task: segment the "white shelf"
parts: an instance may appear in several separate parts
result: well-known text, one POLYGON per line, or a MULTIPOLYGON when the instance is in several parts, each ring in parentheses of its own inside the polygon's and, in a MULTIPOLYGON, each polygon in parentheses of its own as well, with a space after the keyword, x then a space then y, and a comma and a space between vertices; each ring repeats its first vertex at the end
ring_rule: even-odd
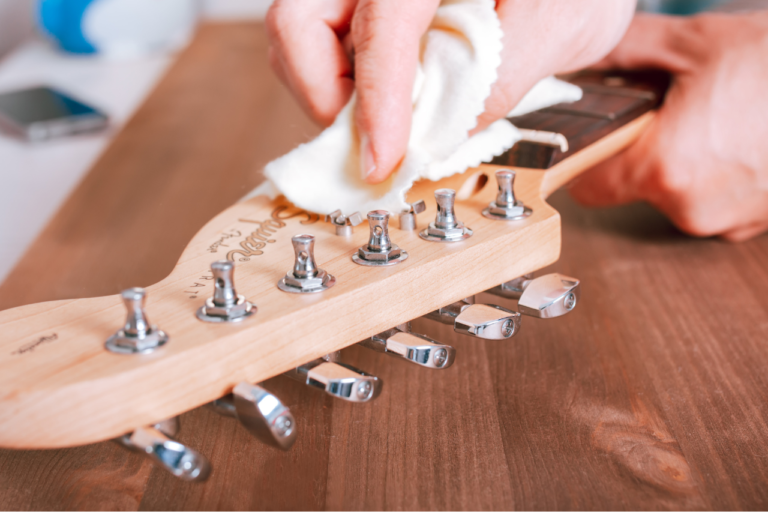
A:
POLYGON ((19 47, 0 62, 0 92, 41 84, 52 85, 102 109, 111 116, 111 129, 101 134, 66 138, 39 144, 29 144, 0 132, 0 283, 56 212, 108 144, 142 102, 174 59, 167 55, 125 61, 112 61, 88 57, 72 57, 57 52, 42 40, 32 39, 19 47))

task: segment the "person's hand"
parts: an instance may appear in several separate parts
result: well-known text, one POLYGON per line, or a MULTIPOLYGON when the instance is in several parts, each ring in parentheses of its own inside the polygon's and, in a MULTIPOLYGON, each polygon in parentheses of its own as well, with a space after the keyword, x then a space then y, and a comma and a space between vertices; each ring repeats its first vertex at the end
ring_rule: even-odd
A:
POLYGON ((663 68, 673 73, 674 79, 665 101, 649 129, 627 150, 590 170, 572 185, 571 193, 582 204, 597 206, 617 205, 640 200, 648 202, 667 215, 680 230, 696 236, 720 235, 727 240, 738 241, 750 238, 768 229, 768 49, 768 12, 745 15, 703 15, 690 18, 637 15, 621 44, 598 66, 608 68, 663 68))
MULTIPOLYGON (((439 5, 439 0, 276 0, 267 16, 271 63, 278 76, 287 84, 309 115, 323 125, 330 125, 355 90, 357 94, 356 120, 363 148, 362 166, 365 179, 372 184, 384 181, 398 165, 406 150, 412 113, 411 96, 419 55, 419 40, 428 28, 439 5)), ((486 104, 486 112, 480 117, 476 131, 505 116, 537 81, 549 75, 583 68, 603 58, 620 40, 632 16, 635 0, 536 0, 499 0, 496 5, 504 33, 504 47, 498 79, 486 104)))

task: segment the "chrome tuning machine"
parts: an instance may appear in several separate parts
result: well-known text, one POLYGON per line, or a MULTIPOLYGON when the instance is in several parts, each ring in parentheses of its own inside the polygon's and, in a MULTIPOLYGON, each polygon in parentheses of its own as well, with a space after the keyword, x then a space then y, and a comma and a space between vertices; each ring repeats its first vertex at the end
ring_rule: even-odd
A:
POLYGON ((277 397, 260 386, 243 382, 233 388, 232 393, 210 403, 209 407, 221 415, 238 419, 243 426, 258 439, 266 444, 285 450, 290 449, 297 437, 296 422, 290 410, 277 397))
POLYGON ((367 402, 372 400, 380 394, 383 384, 379 378, 361 371, 351 366, 339 362, 340 354, 336 352, 319 359, 314 360, 286 373, 290 377, 311 387, 319 388, 333 397, 353 402, 367 402))
POLYGON ((560 274, 554 273, 535 278, 531 273, 504 283, 487 291, 488 293, 518 301, 518 309, 520 313, 539 318, 554 318, 568 313, 574 309, 580 298, 580 280, 560 274))
POLYGON ((107 349, 113 352, 123 354, 145 354, 153 351, 168 342, 169 338, 165 332, 150 324, 145 311, 145 305, 146 291, 142 288, 130 288, 120 293, 127 311, 127 315, 124 327, 118 331, 106 341, 105 345, 107 349))
POLYGON ((460 334, 484 339, 495 340, 507 339, 513 336, 520 330, 520 314, 495 305, 483 304, 474 304, 474 296, 438 309, 425 317, 430 319, 454 326, 454 331, 460 334))
POLYGON ((258 308, 246 300, 244 296, 237 294, 234 285, 234 263, 228 260, 221 260, 211 263, 214 286, 214 292, 213 297, 207 299, 204 305, 199 308, 196 314, 197 318, 206 322, 239 322, 254 315, 258 308))
POLYGON ((342 210, 337 210, 325 216, 325 221, 333 224, 336 230, 336 234, 340 236, 348 236, 352 234, 352 228, 362 223, 364 218, 362 216, 358 211, 348 216, 343 215, 342 210))
POLYGON ((399 247, 390 240, 388 227, 390 214, 384 210, 375 210, 367 214, 370 230, 370 235, 368 243, 359 248, 357 252, 352 256, 352 260, 359 265, 370 266, 390 266, 401 262, 407 259, 408 253, 399 247))
POLYGON ((402 358, 408 361, 428 368, 439 369, 446 369, 453 364, 455 357, 455 349, 451 346, 439 343, 426 336, 411 332, 410 323, 400 325, 394 329, 390 329, 361 342, 360 345, 373 350, 402 358))
POLYGON ((473 231, 466 226, 456 218, 455 209, 455 191, 451 189, 439 189, 434 192, 437 205, 437 211, 435 221, 429 224, 429 227, 420 232, 419 236, 423 239, 436 242, 458 242, 466 239, 473 235, 473 231))
POLYGON ((521 220, 531 215, 532 210, 524 205, 522 201, 516 199, 514 188, 514 184, 516 175, 515 171, 509 170, 498 170, 495 174, 498 186, 498 192, 495 201, 491 202, 487 208, 481 213, 487 218, 495 220, 521 220))
POLYGON ((133 451, 145 454, 156 463, 180 479, 190 481, 205 481, 210 474, 211 466, 207 458, 198 452, 173 439, 177 434, 179 430, 178 418, 173 418, 150 426, 137 429, 116 439, 119 444, 133 451))
POLYGON ((413 203, 409 203, 409 209, 403 212, 399 216, 399 221, 400 229, 406 231, 414 231, 417 227, 417 215, 424 212, 426 209, 426 205, 423 200, 419 200, 413 203))
POLYGON ((292 270, 287 273, 285 277, 278 282, 278 288, 286 292, 295 293, 314 293, 326 290, 335 284, 335 277, 329 274, 324 270, 318 268, 315 261, 314 252, 315 236, 306 234, 292 236, 292 242, 295 254, 295 262, 292 270))

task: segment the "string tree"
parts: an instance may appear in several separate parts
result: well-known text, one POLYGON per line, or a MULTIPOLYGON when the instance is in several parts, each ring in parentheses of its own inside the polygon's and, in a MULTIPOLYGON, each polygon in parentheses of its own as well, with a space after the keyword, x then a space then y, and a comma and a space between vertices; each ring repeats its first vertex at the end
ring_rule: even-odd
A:
POLYGON ((409 208, 401 213, 399 215, 399 226, 402 231, 413 231, 417 229, 417 215, 424 212, 426 209, 426 205, 424 200, 419 200, 409 204, 409 208))
POLYGON ((350 236, 353 231, 353 227, 363 223, 363 218, 359 211, 347 216, 343 214, 341 210, 335 210, 335 211, 325 216, 325 221, 329 222, 335 226, 336 234, 339 236, 350 236))

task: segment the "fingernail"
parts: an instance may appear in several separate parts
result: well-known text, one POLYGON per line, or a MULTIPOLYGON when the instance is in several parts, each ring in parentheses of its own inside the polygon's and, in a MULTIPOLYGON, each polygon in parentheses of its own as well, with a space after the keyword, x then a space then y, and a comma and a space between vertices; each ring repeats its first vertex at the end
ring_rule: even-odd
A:
POLYGON ((363 133, 361 136, 360 160, 361 174, 362 179, 365 181, 375 172, 377 168, 370 142, 369 136, 363 133))

